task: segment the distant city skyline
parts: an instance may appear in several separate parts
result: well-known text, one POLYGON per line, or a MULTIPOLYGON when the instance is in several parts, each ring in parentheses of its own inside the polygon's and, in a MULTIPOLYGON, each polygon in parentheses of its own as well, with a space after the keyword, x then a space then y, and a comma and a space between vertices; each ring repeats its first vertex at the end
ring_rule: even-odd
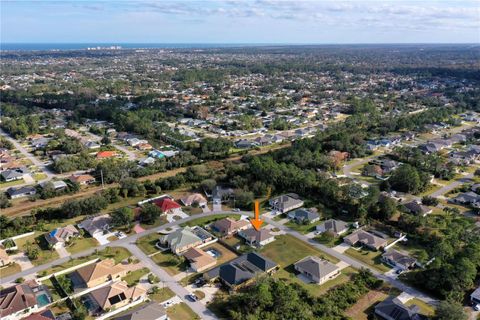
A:
POLYGON ((480 43, 480 1, 278 1, 269 0, 249 1, 92 1, 38 1, 1 1, 1 43, 176 43, 247 44, 327 44, 382 43, 480 43))

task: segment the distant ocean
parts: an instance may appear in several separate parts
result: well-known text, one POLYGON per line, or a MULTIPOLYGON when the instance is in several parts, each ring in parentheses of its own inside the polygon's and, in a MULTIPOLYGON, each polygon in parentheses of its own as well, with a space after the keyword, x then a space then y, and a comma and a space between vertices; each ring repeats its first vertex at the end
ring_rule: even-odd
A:
POLYGON ((56 50, 79 50, 86 49, 90 47, 104 47, 119 46, 124 49, 143 49, 166 48, 220 48, 233 47, 256 46, 261 46, 265 44, 205 44, 197 43, 199 44, 191 43, 193 44, 181 43, 177 44, 171 43, 0 43, 0 50, 17 51, 33 51, 56 50))

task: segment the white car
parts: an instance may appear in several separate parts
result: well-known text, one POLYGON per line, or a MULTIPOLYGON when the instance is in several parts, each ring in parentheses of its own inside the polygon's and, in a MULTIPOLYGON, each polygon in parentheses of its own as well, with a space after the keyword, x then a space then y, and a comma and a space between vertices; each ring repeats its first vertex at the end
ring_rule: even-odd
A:
POLYGON ((165 308, 166 308, 174 304, 173 303, 171 300, 168 301, 163 304, 164 309, 165 308))
POLYGON ((476 311, 480 311, 480 304, 477 304, 473 306, 473 309, 476 311))
POLYGON ((115 233, 115 235, 118 239, 122 239, 127 237, 127 235, 123 232, 119 231, 115 233))

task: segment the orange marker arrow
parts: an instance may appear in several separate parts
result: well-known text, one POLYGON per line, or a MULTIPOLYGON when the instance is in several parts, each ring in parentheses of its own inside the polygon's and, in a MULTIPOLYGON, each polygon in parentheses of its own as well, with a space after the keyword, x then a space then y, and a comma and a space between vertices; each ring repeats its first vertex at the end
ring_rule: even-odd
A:
POLYGON ((254 208, 254 219, 250 218, 250 221, 252 225, 256 230, 260 230, 262 223, 263 225, 263 220, 259 219, 259 202, 257 201, 255 201, 254 208))

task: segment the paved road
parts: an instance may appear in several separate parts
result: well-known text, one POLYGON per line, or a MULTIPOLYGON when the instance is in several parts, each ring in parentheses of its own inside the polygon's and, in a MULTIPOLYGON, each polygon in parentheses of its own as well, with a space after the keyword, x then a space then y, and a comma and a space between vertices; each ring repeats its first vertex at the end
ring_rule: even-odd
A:
POLYGON ((474 175, 473 173, 469 173, 469 174, 452 182, 447 185, 446 185, 441 188, 430 194, 430 196, 435 197, 443 196, 443 195, 465 183, 469 183, 473 177, 474 175))
POLYGON ((356 167, 360 165, 368 163, 370 161, 379 156, 369 156, 371 157, 361 158, 355 160, 349 164, 344 166, 343 169, 343 174, 347 177, 352 179, 356 179, 357 177, 357 175, 352 174, 352 172, 351 171, 356 167))
POLYGON ((166 271, 160 267, 155 263, 144 253, 136 246, 134 242, 129 243, 121 245, 129 250, 136 257, 148 268, 164 283, 192 309, 196 313, 204 320, 213 320, 218 318, 203 304, 199 301, 193 302, 186 298, 190 293, 181 285, 170 275, 166 271))
POLYGON ((297 238, 302 241, 306 242, 320 250, 342 261, 347 263, 355 268, 359 269, 363 268, 368 269, 378 278, 383 280, 389 283, 393 286, 425 302, 434 305, 438 303, 438 301, 419 291, 394 278, 390 277, 355 259, 347 255, 340 253, 305 236, 305 235, 291 229, 278 222, 268 218, 262 217, 264 221, 297 238))
MULTIPOLYGON (((28 159, 40 170, 48 176, 44 179, 40 180, 40 182, 43 181, 50 180, 55 174, 46 164, 42 162, 24 148, 17 140, 10 137, 4 130, 0 128, 0 136, 4 137, 11 142, 14 146, 22 155, 28 159)), ((21 184, 24 185, 29 185, 27 184, 21 184)), ((20 186, 22 185, 17 185, 20 186)))

